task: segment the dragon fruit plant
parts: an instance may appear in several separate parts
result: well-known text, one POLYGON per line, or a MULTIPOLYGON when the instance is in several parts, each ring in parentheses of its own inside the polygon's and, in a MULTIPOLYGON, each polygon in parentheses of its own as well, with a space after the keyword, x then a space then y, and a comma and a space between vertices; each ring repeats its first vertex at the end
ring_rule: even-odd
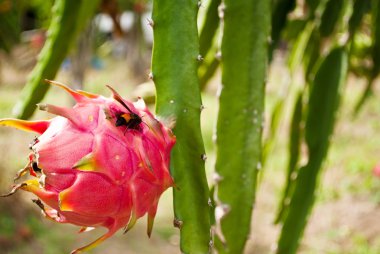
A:
POLYGON ((135 224, 136 220, 147 213, 148 217, 147 233, 150 237, 160 195, 168 188, 174 185, 169 169, 170 152, 175 142, 175 138, 170 129, 166 127, 152 115, 142 100, 132 103, 122 99, 118 93, 110 87, 113 97, 109 98, 81 91, 75 91, 58 82, 48 81, 49 83, 65 89, 78 103, 72 108, 66 108, 45 104, 38 105, 40 109, 58 115, 50 120, 36 121, 27 121, 15 119, 1 119, 0 125, 9 126, 23 130, 36 132, 41 135, 32 141, 27 165, 16 176, 15 181, 29 172, 31 179, 15 185, 7 196, 11 195, 19 189, 34 193, 38 198, 34 202, 39 206, 46 217, 60 223, 69 223, 81 226, 80 233, 99 226, 107 228, 108 232, 93 242, 72 252, 77 253, 91 249, 112 235, 122 227, 126 233, 135 224))

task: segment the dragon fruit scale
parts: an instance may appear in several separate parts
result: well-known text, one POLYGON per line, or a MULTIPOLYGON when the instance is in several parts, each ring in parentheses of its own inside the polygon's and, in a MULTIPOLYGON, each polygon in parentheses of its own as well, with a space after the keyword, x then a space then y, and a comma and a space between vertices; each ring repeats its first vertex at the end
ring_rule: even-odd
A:
POLYGON ((170 152, 175 142, 175 137, 172 132, 154 117, 141 99, 134 103, 123 100, 117 92, 110 87, 113 97, 109 98, 81 91, 75 91, 60 83, 53 81, 46 82, 64 89, 78 102, 73 108, 66 108, 45 104, 38 105, 40 109, 58 115, 50 120, 42 121, 27 121, 15 119, 1 119, 0 125, 9 126, 23 130, 36 132, 41 135, 35 138, 29 146, 30 152, 27 165, 16 176, 15 181, 29 172, 31 179, 15 185, 9 193, 2 196, 9 196, 19 189, 31 192, 38 197, 34 202, 39 206, 46 217, 60 223, 71 223, 82 227, 81 232, 100 226, 108 229, 107 233, 91 243, 72 252, 77 253, 91 249, 123 227, 126 232, 135 224, 136 220, 147 213, 148 221, 147 232, 150 237, 160 195, 168 188, 174 185, 169 169, 170 152))

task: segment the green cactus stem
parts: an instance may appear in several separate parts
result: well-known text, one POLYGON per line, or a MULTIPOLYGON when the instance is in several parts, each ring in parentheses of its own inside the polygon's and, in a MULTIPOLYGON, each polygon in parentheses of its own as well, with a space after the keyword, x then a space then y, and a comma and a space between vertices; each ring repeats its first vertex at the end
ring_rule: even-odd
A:
POLYGON ((216 180, 216 203, 217 237, 215 241, 215 245, 219 253, 242 253, 250 230, 251 215, 255 196, 256 182, 258 170, 261 168, 263 111, 264 105, 264 86, 266 78, 269 44, 271 12, 270 1, 264 0, 249 1, 239 0, 225 0, 222 12, 223 24, 222 55, 222 81, 220 97, 220 106, 217 124, 217 151, 216 172, 218 176, 216 180))
POLYGON ((199 49, 197 23, 198 1, 194 0, 181 0, 177 1, 165 0, 154 0, 153 5, 154 41, 152 61, 152 72, 151 77, 155 83, 157 92, 156 105, 156 111, 159 116, 175 120, 174 134, 177 138, 177 142, 172 151, 171 166, 171 172, 177 187, 174 191, 174 200, 175 226, 179 227, 181 235, 180 245, 182 253, 208 253, 210 240, 210 221, 208 201, 210 197, 205 172, 205 152, 200 127, 200 116, 202 105, 197 74, 199 49))

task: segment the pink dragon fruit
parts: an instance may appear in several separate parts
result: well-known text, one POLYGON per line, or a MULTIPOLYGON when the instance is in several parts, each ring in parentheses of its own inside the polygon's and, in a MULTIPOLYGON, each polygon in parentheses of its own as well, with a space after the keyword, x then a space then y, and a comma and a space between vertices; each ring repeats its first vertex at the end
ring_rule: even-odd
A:
POLYGON ((101 226, 107 228, 108 232, 93 242, 72 252, 77 253, 88 250, 114 234, 118 230, 123 227, 126 233, 133 226, 138 218, 148 213, 148 235, 150 236, 159 198, 162 193, 174 184, 169 172, 170 151, 175 143, 175 138, 170 130, 157 120, 147 108, 142 100, 132 103, 124 100, 110 87, 113 95, 112 99, 82 91, 75 91, 58 82, 47 81, 69 92, 77 103, 73 108, 63 108, 47 104, 39 105, 40 109, 58 116, 46 121, 26 121, 14 119, 1 119, 0 125, 10 126, 23 130, 36 132, 41 135, 30 144, 31 151, 27 165, 16 176, 16 180, 28 172, 33 178, 14 186, 7 196, 12 194, 19 189, 34 193, 39 198, 33 201, 39 206, 46 217, 61 223, 71 223, 82 227, 80 233, 90 228, 101 226))

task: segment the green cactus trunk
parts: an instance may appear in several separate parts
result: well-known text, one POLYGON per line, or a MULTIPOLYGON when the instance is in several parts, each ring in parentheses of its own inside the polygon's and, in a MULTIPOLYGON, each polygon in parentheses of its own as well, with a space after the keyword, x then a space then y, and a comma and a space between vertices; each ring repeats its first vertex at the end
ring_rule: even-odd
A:
POLYGON ((216 171, 218 175, 216 186, 216 207, 217 233, 216 246, 219 253, 242 253, 250 230, 251 216, 255 195, 257 173, 261 166, 261 141, 263 121, 264 97, 264 86, 266 78, 269 45, 268 40, 270 33, 270 1, 264 0, 251 1, 237 0, 224 0, 222 54, 222 83, 220 97, 220 106, 217 125, 217 152, 216 171))
POLYGON ((156 111, 159 116, 170 118, 175 121, 174 133, 177 138, 177 142, 172 152, 171 167, 171 173, 178 188, 174 189, 174 201, 175 225, 180 228, 181 238, 181 252, 186 253, 208 253, 210 240, 210 222, 208 201, 209 193, 204 166, 205 152, 200 127, 201 99, 197 74, 199 49, 197 23, 198 1, 194 0, 182 0, 178 1, 164 0, 154 0, 153 5, 153 22, 154 40, 152 64, 152 77, 157 89, 156 111))

